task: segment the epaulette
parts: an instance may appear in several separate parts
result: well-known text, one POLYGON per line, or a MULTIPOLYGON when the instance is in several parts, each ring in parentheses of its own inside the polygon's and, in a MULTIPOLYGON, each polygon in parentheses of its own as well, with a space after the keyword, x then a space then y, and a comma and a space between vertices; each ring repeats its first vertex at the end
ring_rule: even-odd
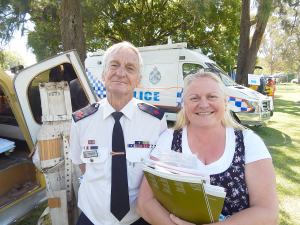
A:
POLYGON ((137 104, 139 108, 139 109, 159 119, 160 121, 163 117, 165 112, 162 110, 150 105, 143 103, 139 103, 137 104))
POLYGON ((93 114, 97 111, 99 107, 99 103, 95 103, 91 105, 81 109, 73 113, 72 116, 75 123, 82 119, 83 119, 93 114))

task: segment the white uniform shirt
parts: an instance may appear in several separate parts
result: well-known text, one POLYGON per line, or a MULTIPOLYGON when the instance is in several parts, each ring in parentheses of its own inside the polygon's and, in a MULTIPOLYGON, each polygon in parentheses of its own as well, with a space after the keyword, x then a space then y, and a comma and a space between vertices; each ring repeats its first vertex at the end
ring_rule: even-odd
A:
POLYGON ((161 120, 139 109, 136 103, 144 103, 134 98, 120 111, 124 114, 120 120, 123 129, 126 152, 130 210, 124 218, 119 222, 110 211, 111 179, 111 171, 112 157, 117 157, 110 155, 112 148, 112 132, 115 121, 111 114, 116 111, 106 99, 100 101, 98 111, 76 122, 72 121, 70 141, 70 158, 74 164, 79 164, 86 163, 86 170, 79 191, 79 197, 78 206, 95 225, 102 224, 108 225, 115 224, 123 224, 127 225, 132 223, 140 218, 136 213, 136 205, 139 188, 143 177, 143 173, 141 169, 141 159, 150 157, 151 148, 128 148, 127 144, 133 144, 137 141, 147 141, 154 146, 158 138, 163 131, 167 129, 166 119, 165 115, 161 120), (91 163, 91 158, 84 158, 82 153, 85 146, 98 146, 98 157, 93 157, 91 163), (88 140, 94 140, 96 144, 88 144, 88 140))
MULTIPOLYGON (((234 129, 226 127, 226 143, 224 152, 220 159, 210 164, 206 165, 202 163, 198 158, 197 160, 197 170, 210 175, 222 173, 228 169, 233 159, 235 150, 235 138, 234 129)), ((245 150, 245 164, 267 158, 272 158, 262 139, 252 131, 247 129, 243 131, 245 150)), ((156 148, 151 152, 151 156, 158 158, 160 153, 161 153, 161 149, 171 149, 173 137, 174 129, 168 129, 162 134, 156 144, 156 148)), ((187 133, 187 127, 185 126, 182 133, 182 153, 192 154, 188 144, 187 133)))

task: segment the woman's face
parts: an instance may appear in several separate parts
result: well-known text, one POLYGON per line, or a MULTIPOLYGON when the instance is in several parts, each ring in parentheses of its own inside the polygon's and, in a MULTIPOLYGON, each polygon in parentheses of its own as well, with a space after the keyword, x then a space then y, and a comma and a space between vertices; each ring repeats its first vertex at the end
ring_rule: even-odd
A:
POLYGON ((227 102, 223 92, 218 82, 210 78, 205 77, 201 77, 194 80, 188 86, 184 101, 184 105, 186 110, 186 114, 189 119, 191 125, 194 125, 202 127, 210 127, 217 126, 221 125, 221 121, 225 112, 227 102))

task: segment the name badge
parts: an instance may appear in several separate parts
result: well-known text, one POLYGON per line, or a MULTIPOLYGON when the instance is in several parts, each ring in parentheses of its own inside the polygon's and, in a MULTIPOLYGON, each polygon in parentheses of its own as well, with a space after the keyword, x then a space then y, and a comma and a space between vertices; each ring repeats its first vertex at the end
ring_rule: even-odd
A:
POLYGON ((83 157, 85 158, 98 157, 98 155, 97 150, 89 150, 87 151, 83 151, 83 157))

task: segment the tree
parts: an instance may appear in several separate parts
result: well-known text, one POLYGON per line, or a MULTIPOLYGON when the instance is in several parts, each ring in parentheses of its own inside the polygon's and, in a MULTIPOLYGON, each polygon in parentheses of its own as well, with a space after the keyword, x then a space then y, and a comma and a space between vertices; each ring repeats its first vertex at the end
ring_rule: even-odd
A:
POLYGON ((289 7, 285 6, 284 8, 278 9, 274 12, 267 25, 266 32, 264 37, 259 51, 263 57, 259 58, 261 65, 268 69, 270 74, 275 74, 273 73, 280 72, 286 74, 293 74, 297 73, 300 74, 299 65, 300 65, 299 61, 300 49, 299 47, 300 43, 300 24, 299 20, 300 10, 300 6, 296 7, 289 7))
MULTIPOLYGON (((84 45, 81 31, 80 18, 76 13, 69 13, 63 14, 67 9, 73 12, 77 12, 81 3, 83 27, 86 43, 86 49, 89 51, 95 51, 100 48, 105 49, 109 46, 115 43, 126 40, 131 42, 137 46, 144 46, 162 44, 167 43, 167 39, 170 35, 174 43, 184 41, 188 43, 188 48, 200 48, 202 52, 220 64, 225 70, 229 71, 231 65, 236 63, 238 47, 239 32, 238 28, 239 24, 240 0, 204 0, 200 1, 192 0, 183 0, 179 1, 175 0, 153 0, 149 1, 145 0, 138 1, 130 0, 84 0, 79 2, 78 0, 64 0, 60 1, 44 0, 41 1, 33 0, 30 5, 30 10, 27 10, 30 15, 30 20, 35 23, 35 30, 29 33, 28 42, 28 46, 32 48, 38 61, 46 58, 53 54, 73 48, 84 48, 84 45), (193 10, 192 4, 197 4, 198 11, 193 10), (64 15, 67 20, 63 21, 64 15), (69 4, 73 1, 73 5, 69 4)), ((17 2, 21 0, 10 0, 17 2)))
POLYGON ((132 42, 135 46, 145 46, 161 44, 166 44, 169 36, 172 38, 173 42, 179 42, 183 41, 187 42, 189 48, 200 48, 203 53, 208 55, 219 63, 224 68, 228 70, 235 61, 238 48, 239 17, 240 5, 239 0, 226 0, 218 1, 212 0, 208 2, 207 7, 200 16, 194 13, 192 4, 197 4, 197 1, 186 2, 185 8, 185 1, 181 1, 167 0, 163 1, 157 0, 148 1, 144 0, 138 1, 129 0, 125 1, 116 1, 111 3, 104 8, 98 5, 93 7, 95 17, 90 26, 86 28, 88 51, 94 51, 99 48, 104 49, 113 44, 125 40, 132 42))
MULTIPOLYGON (((79 0, 63 0, 59 1, 45 0, 1 0, 0 3, 1 8, 0 13, 0 33, 2 41, 0 44, 4 44, 8 42, 16 29, 24 29, 24 24, 27 20, 27 15, 30 15, 30 20, 41 26, 41 22, 51 25, 61 31, 60 38, 55 38, 56 44, 59 39, 62 43, 62 48, 64 51, 72 49, 76 49, 82 61, 83 62, 86 57, 85 40, 82 25, 81 6, 79 0)), ((33 46, 39 46, 39 52, 41 49, 41 44, 32 41, 33 46)), ((52 32, 55 33, 55 37, 58 33, 52 32)), ((34 37, 39 36, 35 34, 34 37)), ((50 36, 44 36, 48 38, 50 36)), ((41 57, 36 57, 40 59, 41 57)))
POLYGON ((253 73, 255 66, 257 58, 257 53, 259 49, 265 30, 268 20, 272 12, 278 7, 282 10, 287 3, 290 6, 294 6, 299 5, 299 1, 295 0, 257 0, 257 12, 253 21, 250 20, 250 0, 242 0, 241 20, 240 31, 240 42, 239 47, 237 68, 236 75, 236 81, 240 84, 247 85, 247 75, 253 73), (254 26, 254 30, 252 38, 250 36, 250 30, 251 26, 254 26))
POLYGON ((283 15, 282 20, 282 25, 286 33, 286 36, 284 44, 284 50, 282 53, 283 62, 284 62, 286 69, 286 71, 291 73, 295 71, 297 73, 298 77, 298 85, 300 82, 300 23, 299 19, 300 11, 300 7, 299 5, 292 8, 288 8, 285 12, 287 13, 278 12, 281 14, 279 15, 283 15))
POLYGON ((259 59, 260 64, 259 65, 263 66, 264 70, 267 71, 271 75, 277 72, 283 72, 284 70, 284 65, 282 55, 282 53, 285 49, 285 45, 284 43, 286 39, 286 36, 283 29, 282 28, 281 24, 281 20, 278 16, 274 15, 269 19, 266 29, 259 51, 261 55, 259 59))
POLYGON ((0 68, 1 68, 6 71, 9 71, 11 66, 12 67, 14 66, 21 65, 26 66, 25 63, 24 59, 22 57, 18 52, 12 51, 2 50, 0 53, 1 57, 0 64, 0 68))
POLYGON ((76 49, 82 62, 83 63, 86 57, 85 39, 83 31, 82 18, 81 8, 80 1, 78 0, 61 0, 60 9, 60 28, 61 32, 62 42, 63 49, 64 51, 72 49, 76 49))
POLYGON ((0 50, 3 45, 4 45, 8 43, 12 37, 15 31, 21 29, 21 30, 23 34, 24 29, 24 25, 26 21, 26 15, 29 10, 30 10, 30 6, 31 0, 0 0, 0 50))

